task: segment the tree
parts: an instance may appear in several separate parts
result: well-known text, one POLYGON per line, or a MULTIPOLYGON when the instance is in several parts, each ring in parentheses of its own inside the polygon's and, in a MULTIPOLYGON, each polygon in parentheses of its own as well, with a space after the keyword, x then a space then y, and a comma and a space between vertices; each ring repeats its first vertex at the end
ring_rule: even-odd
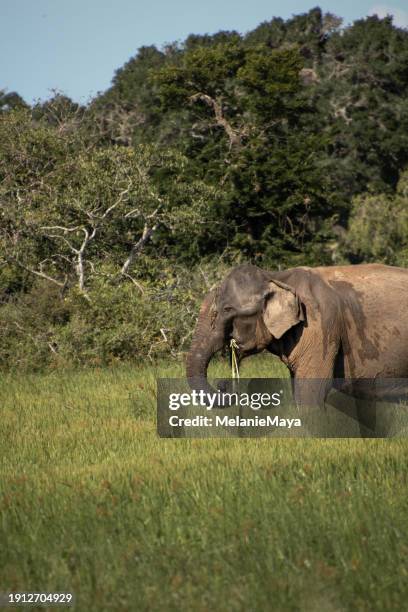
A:
POLYGON ((394 265, 408 266, 408 171, 404 171, 398 184, 396 194, 392 196, 385 194, 358 196, 354 199, 349 222, 349 230, 344 239, 344 249, 348 257, 357 262, 382 262, 394 265))
POLYGON ((352 196, 368 190, 372 193, 395 190, 401 169, 408 163, 408 73, 406 69, 408 58, 408 32, 394 27, 391 18, 379 19, 376 15, 358 21, 340 33, 332 33, 326 45, 326 51, 318 70, 319 79, 311 90, 315 98, 318 111, 316 118, 322 127, 330 136, 330 146, 328 150, 327 170, 333 178, 341 200, 351 201, 352 196))
POLYGON ((197 182, 186 182, 181 175, 186 160, 178 153, 142 144, 135 149, 127 147, 90 148, 77 129, 72 131, 69 124, 54 126, 45 118, 34 120, 28 111, 20 111, 0 118, 1 238, 3 260, 31 275, 42 278, 62 288, 76 285, 81 294, 87 297, 91 278, 109 272, 129 278, 134 261, 161 225, 168 233, 191 234, 203 220, 203 207, 210 192, 197 182), (164 184, 163 172, 175 179, 173 188, 165 193, 156 180, 158 175, 164 184))
POLYGON ((0 113, 8 112, 15 109, 19 109, 28 108, 28 106, 20 95, 16 92, 10 92, 8 93, 4 90, 0 90, 0 113))
MULTIPOLYGON (((222 188, 223 198, 217 214, 224 231, 223 237, 217 236, 217 246, 230 244, 250 257, 258 257, 262 253, 263 259, 280 263, 294 261, 300 256, 311 261, 314 256, 308 244, 319 239, 320 233, 326 230, 322 219, 333 214, 327 194, 327 182, 317 163, 323 149, 322 138, 308 128, 308 116, 312 111, 307 101, 300 75, 303 63, 296 48, 275 50, 261 45, 247 47, 235 40, 210 47, 195 47, 176 60, 151 74, 157 88, 163 110, 179 107, 190 123, 190 130, 178 143, 191 161, 191 173, 222 188)), ((206 244, 207 251, 216 248, 212 242, 206 244)))

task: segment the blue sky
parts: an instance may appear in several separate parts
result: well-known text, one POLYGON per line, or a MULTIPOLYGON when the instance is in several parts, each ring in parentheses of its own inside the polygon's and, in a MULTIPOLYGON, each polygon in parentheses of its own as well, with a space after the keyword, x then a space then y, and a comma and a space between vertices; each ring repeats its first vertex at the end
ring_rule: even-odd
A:
MULTIPOLYGON (((115 70, 134 55, 140 45, 153 44, 160 46, 167 42, 184 39, 190 33, 212 33, 222 29, 234 29, 242 33, 252 29, 262 21, 278 16, 285 18, 307 11, 318 3, 302 0, 287 0, 283 2, 274 0, 52 0, 0 0, 0 89, 18 92, 29 102, 50 97, 53 88, 83 102, 109 86, 115 70)), ((323 10, 338 14, 347 23, 374 12, 382 16, 388 13, 393 14, 397 25, 408 28, 408 11, 407 0, 393 0, 383 3, 372 0, 345 0, 335 2, 328 0, 319 4, 323 10)))

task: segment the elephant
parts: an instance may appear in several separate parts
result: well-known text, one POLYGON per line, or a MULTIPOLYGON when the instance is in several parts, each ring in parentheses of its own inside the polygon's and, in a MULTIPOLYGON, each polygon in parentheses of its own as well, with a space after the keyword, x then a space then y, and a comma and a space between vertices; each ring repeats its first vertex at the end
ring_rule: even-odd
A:
MULTIPOLYGON (((207 294, 202 304, 191 346, 186 359, 186 376, 191 386, 209 392, 214 391, 207 381, 207 369, 212 356, 235 339, 240 360, 265 349, 278 357, 289 369, 297 405, 324 405, 329 392, 336 384, 340 390, 361 399, 378 397, 380 386, 374 382, 387 379, 404 379, 408 377, 408 269, 379 264, 365 264, 319 267, 300 267, 277 271, 267 271, 254 265, 246 264, 234 268, 225 278, 218 287, 207 294), (301 384, 306 379, 315 379, 315 384, 301 384)), ((360 414, 363 409, 358 407, 358 415, 364 427, 372 432, 375 428, 375 408, 365 408, 371 416, 360 414)), ((382 392, 385 397, 393 385, 385 385, 382 392)), ((394 390, 397 395, 402 391, 398 388, 394 390)))

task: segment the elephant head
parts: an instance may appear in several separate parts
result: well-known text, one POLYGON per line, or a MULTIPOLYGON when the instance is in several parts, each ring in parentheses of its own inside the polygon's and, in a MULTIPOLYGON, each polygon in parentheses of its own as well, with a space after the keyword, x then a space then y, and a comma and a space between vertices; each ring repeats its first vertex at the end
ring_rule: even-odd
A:
POLYGON ((187 377, 192 387, 202 389, 208 392, 213 392, 207 381, 207 369, 212 356, 234 339, 238 346, 238 355, 239 359, 261 351, 269 346, 274 340, 278 340, 292 327, 304 320, 302 305, 294 289, 284 283, 273 278, 273 274, 251 265, 244 265, 234 269, 224 280, 218 288, 207 295, 202 305, 190 350, 187 356, 186 369, 187 377))

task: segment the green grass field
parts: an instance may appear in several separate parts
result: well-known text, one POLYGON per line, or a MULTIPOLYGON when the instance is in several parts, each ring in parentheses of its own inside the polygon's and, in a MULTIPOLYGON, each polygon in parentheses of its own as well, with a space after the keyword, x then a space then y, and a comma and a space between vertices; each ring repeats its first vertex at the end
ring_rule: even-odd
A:
MULTIPOLYGON (((73 591, 77 610, 191 610, 232 611, 297 610, 304 611, 405 610, 408 606, 408 517, 407 474, 408 446, 407 440, 225 439, 158 439, 155 430, 155 377, 183 375, 181 364, 158 367, 119 367, 112 369, 54 372, 45 375, 3 376, 1 384, 0 547, 0 591, 73 591)), ((247 362, 242 375, 279 375, 283 371, 265 358, 247 362)))

